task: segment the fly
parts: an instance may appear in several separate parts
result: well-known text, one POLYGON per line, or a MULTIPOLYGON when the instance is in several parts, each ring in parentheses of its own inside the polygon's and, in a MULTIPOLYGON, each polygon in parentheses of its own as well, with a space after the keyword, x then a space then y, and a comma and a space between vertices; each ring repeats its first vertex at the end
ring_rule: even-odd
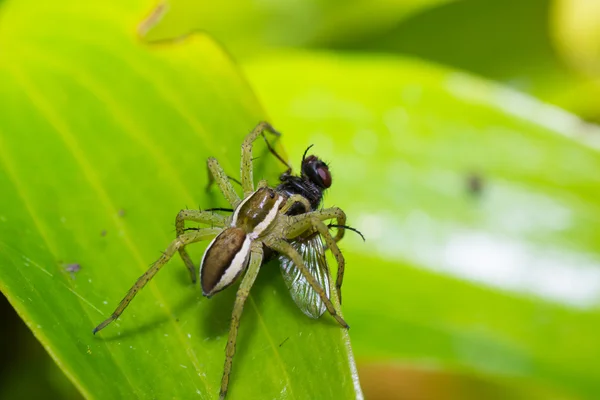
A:
MULTIPOLYGON (((332 183, 332 177, 328 165, 315 155, 306 156, 312 145, 304 152, 301 163, 301 172, 300 176, 292 174, 292 169, 269 145, 269 149, 280 160, 288 166, 288 170, 280 176, 280 184, 274 189, 278 192, 287 196, 300 195, 309 201, 310 209, 305 209, 301 203, 297 203, 288 211, 287 215, 297 215, 307 212, 318 210, 321 206, 325 190, 329 189, 332 183)), ((313 289, 292 260, 284 254, 279 254, 278 259, 284 280, 295 303, 304 314, 312 318, 319 318, 326 310, 325 305, 319 296, 313 289)), ((301 256, 306 266, 324 289, 330 299, 330 274, 326 256, 326 247, 320 234, 316 231, 308 231, 289 242, 301 256)), ((332 251, 338 263, 338 270, 336 282, 336 291, 341 305, 341 290, 344 274, 345 261, 336 245, 332 251)), ((329 227, 337 227, 336 242, 343 237, 345 228, 356 232, 362 237, 361 233, 354 229, 344 225, 338 221, 336 225, 330 224, 329 227)))

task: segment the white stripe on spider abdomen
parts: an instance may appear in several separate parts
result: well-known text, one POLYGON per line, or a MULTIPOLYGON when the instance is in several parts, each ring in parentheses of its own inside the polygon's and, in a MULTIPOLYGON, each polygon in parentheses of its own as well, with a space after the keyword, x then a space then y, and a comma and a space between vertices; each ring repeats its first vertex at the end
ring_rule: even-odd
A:
POLYGON ((200 278, 203 294, 209 297, 231 285, 237 279, 247 266, 249 259, 252 241, 258 238, 277 218, 280 206, 285 199, 270 188, 261 188, 249 196, 236 208, 232 221, 231 227, 225 229, 210 243, 205 252, 200 267, 200 278))

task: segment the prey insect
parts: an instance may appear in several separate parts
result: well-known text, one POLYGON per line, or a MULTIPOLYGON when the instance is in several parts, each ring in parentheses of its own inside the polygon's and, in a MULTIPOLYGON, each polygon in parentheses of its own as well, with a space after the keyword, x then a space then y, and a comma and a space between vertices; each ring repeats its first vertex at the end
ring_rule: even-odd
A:
MULTIPOLYGON (((324 193, 332 184, 332 177, 327 164, 314 155, 306 156, 310 147, 304 152, 301 163, 301 172, 299 176, 293 175, 291 165, 280 177, 280 183, 276 188, 277 192, 286 196, 301 195, 309 201, 310 209, 305 209, 303 203, 296 203, 288 211, 287 215, 297 215, 311 211, 316 211, 321 205, 324 193)), ((312 318, 318 318, 325 312, 326 308, 320 297, 312 288, 293 261, 283 253, 278 256, 283 277, 293 299, 301 311, 306 315, 312 318)), ((318 231, 307 230, 307 231, 289 242, 301 256, 306 266, 326 292, 326 296, 330 299, 330 273, 325 253, 326 249, 322 237, 318 231)), ((336 245, 330 246, 338 265, 338 270, 336 282, 336 291, 341 305, 341 289, 344 275, 345 261, 342 253, 336 245)), ((337 240, 341 239, 344 234, 344 222, 339 222, 337 240)), ((272 153, 275 151, 269 146, 272 153)), ((283 160, 277 154, 278 159, 283 160)))
POLYGON ((203 295, 210 297, 231 285, 245 272, 237 292, 231 319, 231 324, 226 349, 226 356, 220 391, 220 399, 224 398, 228 389, 239 324, 244 305, 262 264, 265 248, 286 256, 292 261, 336 321, 344 328, 348 326, 317 280, 306 266, 302 257, 289 241, 306 234, 317 232, 324 237, 328 246, 334 247, 343 234, 342 229, 333 237, 324 221, 334 220, 342 226, 346 219, 344 212, 336 207, 302 213, 295 215, 285 215, 298 202, 307 210, 312 208, 308 200, 299 194, 286 195, 268 187, 266 181, 260 181, 255 190, 253 180, 252 150, 254 141, 266 131, 275 135, 280 135, 267 122, 260 122, 242 143, 241 168, 241 183, 243 191, 243 199, 238 196, 225 173, 215 158, 208 158, 208 167, 220 190, 234 211, 232 215, 227 216, 199 210, 181 210, 176 218, 177 238, 170 244, 161 256, 132 286, 110 317, 97 326, 93 332, 98 332, 120 316, 135 296, 178 251, 190 274, 192 281, 196 281, 195 266, 185 249, 188 244, 212 239, 203 256, 199 272, 203 295), (204 224, 210 227, 185 231, 185 221, 204 224))

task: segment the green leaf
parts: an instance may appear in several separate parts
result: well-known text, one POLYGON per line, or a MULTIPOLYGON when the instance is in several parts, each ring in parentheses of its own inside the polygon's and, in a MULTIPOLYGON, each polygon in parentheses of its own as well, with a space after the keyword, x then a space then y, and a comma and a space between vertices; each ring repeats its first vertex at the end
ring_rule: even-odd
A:
POLYGON ((152 40, 177 37, 199 30, 207 32, 224 42, 228 49, 238 56, 247 57, 260 56, 262 50, 269 47, 326 45, 343 41, 356 40, 365 35, 372 35, 393 26, 402 20, 422 10, 453 1, 451 0, 352 0, 348 1, 314 0, 303 1, 283 0, 268 2, 251 2, 247 1, 210 3, 193 0, 163 0, 151 17, 144 24, 141 29, 147 39, 152 40))
POLYGON ((359 363, 375 361, 492 375, 494 381, 522 387, 541 386, 542 391, 594 398, 600 389, 600 370, 596 367, 600 354, 597 336, 600 325, 600 235, 598 230, 600 181, 600 129, 564 111, 501 86, 454 71, 406 58, 302 52, 279 52, 245 65, 245 71, 282 132, 301 132, 303 136, 289 136, 288 145, 292 160, 298 160, 308 143, 315 145, 310 150, 330 162, 334 181, 325 205, 338 205, 347 212, 349 224, 366 234, 366 244, 350 232, 341 244, 347 259, 343 303, 359 363))
POLYGON ((597 4, 584 1, 521 0, 506 0, 501 2, 464 1, 443 3, 411 15, 391 25, 383 25, 381 29, 365 32, 361 35, 341 35, 327 45, 330 49, 402 54, 414 56, 496 80, 551 103, 572 111, 589 120, 599 121, 600 113, 595 101, 600 95, 598 80, 589 70, 595 63, 594 57, 597 50, 596 30, 599 25, 596 10, 597 4), (580 71, 588 69, 588 76, 580 71))
MULTIPOLYGON (((77 1, 48 2, 2 1, 0 11, 0 186, 2 190, 0 213, 0 288, 25 322, 86 398, 217 398, 235 289, 231 289, 208 301, 192 283, 180 259, 173 260, 135 299, 120 319, 94 337, 91 330, 112 312, 124 294, 174 238, 174 217, 181 208, 225 206, 224 200, 217 190, 205 193, 207 156, 216 156, 229 174, 238 174, 241 140, 265 115, 248 86, 224 52, 207 37, 195 37, 173 45, 146 47, 134 34, 136 24, 146 15, 151 4, 145 1, 93 2, 84 4, 77 1), (79 264, 79 272, 67 272, 69 264, 79 264)), ((307 319, 294 304, 274 263, 264 267, 247 303, 241 326, 230 388, 231 398, 280 398, 357 397, 348 335, 327 316, 315 321, 307 319)), ((268 154, 262 141, 255 150, 258 177, 275 179, 282 166, 268 154)), ((199 262, 205 244, 191 249, 193 259, 199 262)))
POLYGON ((431 0, 389 1, 313 1, 241 2, 206 3, 193 0, 164 0, 142 29, 149 39, 176 37, 198 30, 209 32, 223 42, 236 56, 246 59, 260 57, 266 48, 281 47, 315 47, 346 51, 380 52, 410 55, 457 68, 496 80, 576 113, 589 120, 598 121, 600 114, 595 101, 600 95, 600 86, 591 71, 595 64, 597 27, 596 6, 585 1, 509 0, 497 2, 431 0))

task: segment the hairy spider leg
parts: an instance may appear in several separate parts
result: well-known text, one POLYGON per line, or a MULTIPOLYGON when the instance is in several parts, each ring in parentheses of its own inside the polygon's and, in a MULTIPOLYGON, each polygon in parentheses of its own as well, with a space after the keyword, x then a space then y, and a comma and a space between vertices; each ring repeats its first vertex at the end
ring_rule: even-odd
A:
POLYGON ((333 237, 329 231, 329 228, 320 220, 314 217, 311 220, 313 225, 322 236, 324 238, 328 248, 330 249, 336 260, 338 267, 337 272, 336 285, 335 285, 339 303, 342 304, 342 295, 341 290, 344 276, 345 268, 345 259, 342 253, 333 237))
POLYGON ((277 152, 272 146, 265 136, 263 135, 265 142, 270 153, 273 155, 282 163, 287 167, 287 173, 291 173, 292 169, 292 166, 286 161, 285 161, 283 157, 277 153, 277 152))
POLYGON ((264 179, 261 179, 257 185, 256 191, 257 190, 263 188, 269 187, 268 186, 268 181, 264 179))
POLYGON ((241 164, 241 181, 245 199, 248 196, 254 191, 253 176, 252 154, 253 142, 257 139, 259 135, 265 136, 264 133, 266 131, 280 137, 280 133, 273 128, 268 122, 262 121, 255 127, 251 133, 246 136, 242 145, 241 164))
POLYGON ((296 194, 294 194, 288 198, 284 206, 280 209, 280 214, 284 214, 293 206, 297 203, 299 203, 303 205, 307 211, 310 210, 310 202, 304 197, 300 195, 296 194))
POLYGON ((336 259, 338 266, 336 281, 336 290, 338 295, 338 299, 340 303, 342 302, 341 291, 345 270, 345 261, 342 253, 336 243, 343 238, 346 229, 338 227, 338 232, 334 238, 330 233, 328 227, 321 222, 325 220, 336 219, 337 224, 343 226, 346 221, 346 215, 342 210, 336 207, 325 209, 311 212, 291 217, 292 221, 286 234, 286 238, 291 239, 305 232, 317 230, 324 238, 326 242, 327 248, 329 248, 336 259), (316 221, 320 221, 319 225, 316 221))
MULTIPOLYGON (((202 223, 214 227, 224 227, 226 223, 227 218, 221 215, 206 211, 196 210, 188 210, 184 209, 179 212, 176 218, 176 238, 184 234, 185 228, 185 221, 202 223)), ((196 283, 196 267, 185 249, 185 245, 182 245, 178 250, 181 257, 189 272, 193 284, 196 283)))
MULTIPOLYGON (((282 135, 277 131, 266 121, 262 121, 255 127, 251 133, 247 135, 243 143, 242 148, 241 174, 242 180, 241 182, 235 178, 225 174, 225 178, 238 184, 244 189, 244 198, 253 192, 253 179, 252 152, 253 142, 257 139, 259 135, 263 137, 270 152, 273 154, 291 170, 291 168, 273 148, 264 135, 264 131, 267 131, 277 136, 282 135)), ((209 164, 208 182, 205 190, 208 191, 214 182, 219 179, 214 173, 209 164)))
MULTIPOLYGON (((212 174, 210 170, 207 165, 207 174, 208 178, 207 180, 207 184, 204 190, 209 193, 210 189, 215 182, 214 176, 212 174)), ((241 182, 237 179, 228 175, 227 174, 227 178, 231 181, 241 186, 241 182)))
POLYGON ((328 311, 337 322, 344 328, 349 329, 348 325, 335 308, 331 301, 327 296, 325 291, 322 286, 318 283, 316 279, 310 272, 305 265, 302 258, 299 253, 295 250, 291 244, 283 240, 279 240, 272 243, 268 243, 268 247, 269 247, 291 259, 294 264, 300 271, 311 286, 320 297, 328 311))
POLYGON ((191 243, 207 240, 212 238, 223 230, 219 228, 205 228, 197 231, 184 233, 174 240, 167 248, 158 260, 154 262, 146 272, 141 276, 137 280, 124 297, 110 317, 98 325, 93 331, 94 334, 105 327, 120 316, 135 296, 156 274, 172 257, 178 249, 191 243))
POLYGON ((238 206, 241 201, 240 197, 235 191, 233 187, 226 174, 220 165, 217 159, 213 157, 209 157, 207 161, 207 165, 218 186, 220 190, 223 194, 227 201, 234 209, 238 206))
POLYGON ((345 234, 346 213, 338 207, 333 207, 309 212, 289 217, 293 219, 293 227, 289 230, 288 234, 293 236, 287 238, 293 238, 309 230, 312 226, 310 219, 314 216, 323 221, 325 220, 336 219, 336 225, 341 225, 337 227, 338 230, 334 239, 337 242, 343 238, 345 234))
POLYGON ((226 356, 220 391, 220 400, 224 399, 227 392, 232 365, 232 361, 236 350, 236 343, 240 320, 245 302, 259 272, 263 257, 263 251, 262 242, 256 241, 252 243, 250 260, 245 274, 236 294, 236 298, 232 314, 230 329, 226 350, 226 356))

